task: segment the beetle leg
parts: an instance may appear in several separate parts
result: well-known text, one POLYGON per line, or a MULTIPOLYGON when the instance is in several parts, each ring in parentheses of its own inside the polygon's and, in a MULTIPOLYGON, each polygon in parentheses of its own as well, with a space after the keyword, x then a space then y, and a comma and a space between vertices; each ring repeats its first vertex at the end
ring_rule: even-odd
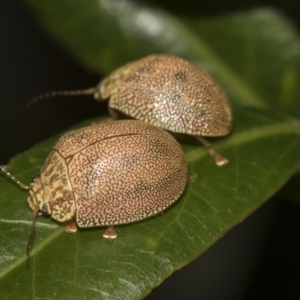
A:
POLYGON ((109 114, 112 120, 116 120, 119 119, 119 114, 116 110, 112 108, 108 105, 108 108, 109 114))
POLYGON ((209 154, 213 157, 217 166, 223 166, 227 164, 228 164, 228 159, 223 156, 219 153, 213 148, 212 144, 202 137, 198 136, 193 136, 196 138, 200 141, 207 150, 209 154))
POLYGON ((116 232, 115 231, 113 226, 108 226, 108 227, 105 232, 104 231, 103 237, 109 240, 109 241, 116 238, 117 236, 116 232))
POLYGON ((65 231, 68 233, 73 233, 77 231, 78 229, 76 223, 76 222, 73 218, 72 221, 71 219, 67 225, 66 224, 65 231))

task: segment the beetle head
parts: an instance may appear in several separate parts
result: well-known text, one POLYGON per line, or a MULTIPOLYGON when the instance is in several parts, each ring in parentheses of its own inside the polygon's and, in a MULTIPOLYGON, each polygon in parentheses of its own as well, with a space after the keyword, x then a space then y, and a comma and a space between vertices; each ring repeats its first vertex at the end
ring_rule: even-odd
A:
POLYGON ((75 214, 75 203, 74 196, 68 173, 68 167, 64 158, 60 155, 58 151, 53 150, 46 161, 38 177, 30 184, 29 196, 27 200, 29 205, 32 210, 44 215, 51 215, 52 218, 60 222, 66 222, 73 218, 75 214))
POLYGON ((36 218, 38 214, 47 215, 51 215, 52 218, 60 222, 64 222, 72 219, 75 215, 75 202, 71 184, 69 179, 67 170, 68 166, 64 158, 56 150, 52 150, 41 171, 38 177, 34 179, 29 188, 29 194, 27 201, 33 212, 33 224, 27 248, 27 255, 28 255, 34 238, 36 218))

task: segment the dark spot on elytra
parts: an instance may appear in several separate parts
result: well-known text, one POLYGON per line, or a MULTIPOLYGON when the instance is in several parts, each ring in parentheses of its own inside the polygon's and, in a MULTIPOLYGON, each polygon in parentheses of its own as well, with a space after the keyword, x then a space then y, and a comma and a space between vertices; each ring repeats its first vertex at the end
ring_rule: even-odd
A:
POLYGON ((176 91, 172 92, 172 94, 170 96, 172 100, 179 100, 181 98, 181 94, 176 91))
POLYGON ((139 182, 134 186, 133 193, 136 195, 140 195, 146 193, 146 191, 152 190, 151 189, 151 185, 148 184, 144 182, 139 182))
POLYGON ((133 155, 125 154, 123 158, 124 164, 127 167, 135 166, 136 165, 138 160, 137 161, 137 157, 133 155))
POLYGON ((72 137, 76 143, 80 144, 82 141, 83 140, 89 137, 89 135, 90 135, 88 131, 78 131, 74 132, 71 132, 70 137, 72 137))
POLYGON ((169 156, 170 152, 170 150, 169 146, 167 146, 165 142, 159 139, 152 139, 149 143, 154 150, 155 150, 154 153, 158 154, 160 156, 169 156))
POLYGON ((135 73, 130 75, 123 81, 128 82, 138 82, 140 79, 139 73, 135 73))
POLYGON ((174 76, 176 80, 182 82, 187 82, 187 80, 188 82, 187 77, 184 71, 180 71, 176 73, 175 72, 174 76))
POLYGON ((146 66, 143 66, 137 69, 137 73, 141 74, 143 73, 147 73, 151 71, 152 70, 152 66, 148 65, 144 65, 146 66))

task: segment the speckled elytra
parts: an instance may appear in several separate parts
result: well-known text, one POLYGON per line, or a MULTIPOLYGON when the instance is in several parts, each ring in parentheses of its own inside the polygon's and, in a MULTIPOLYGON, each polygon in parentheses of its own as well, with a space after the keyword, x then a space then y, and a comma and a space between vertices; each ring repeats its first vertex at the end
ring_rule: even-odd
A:
POLYGON ((196 137, 206 148, 218 166, 226 165, 229 161, 217 152, 204 137, 217 137, 229 134, 232 128, 233 119, 231 106, 225 94, 212 78, 196 66, 185 60, 176 56, 164 54, 154 54, 133 62, 129 63, 115 71, 99 83, 97 87, 79 91, 72 91, 52 92, 34 98, 31 102, 47 97, 59 95, 70 95, 93 94, 95 99, 100 100, 109 99, 109 113, 114 120, 119 116, 117 112, 121 112, 133 118, 139 119, 172 132, 187 134, 196 137))
POLYGON ((67 222, 66 231, 73 232, 77 230, 77 226, 83 228, 101 226, 109 226, 103 235, 107 239, 116 238, 113 225, 127 224, 148 218, 161 212, 174 203, 184 191, 187 180, 187 167, 182 149, 176 140, 167 132, 159 128, 138 120, 124 120, 100 123, 72 131, 63 135, 52 149, 39 174, 30 185, 26 186, 18 181, 1 166, 0 169, 21 187, 29 190, 28 203, 33 212, 33 227, 27 249, 27 255, 32 243, 35 227, 35 222, 37 214, 49 215, 58 222, 67 222))

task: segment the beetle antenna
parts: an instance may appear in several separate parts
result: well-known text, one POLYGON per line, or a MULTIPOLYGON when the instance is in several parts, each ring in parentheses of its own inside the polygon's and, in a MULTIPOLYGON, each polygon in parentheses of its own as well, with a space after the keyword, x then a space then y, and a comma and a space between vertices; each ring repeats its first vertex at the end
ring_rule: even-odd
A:
POLYGON ((27 106, 29 106, 41 100, 48 98, 60 96, 70 96, 87 95, 94 94, 96 90, 95 86, 94 88, 90 88, 82 90, 64 91, 54 91, 42 94, 39 95, 30 100, 27 104, 27 106))
POLYGON ((26 254, 28 258, 29 257, 30 251, 31 248, 33 243, 36 229, 36 222, 38 211, 38 209, 37 209, 33 211, 33 216, 32 214, 33 220, 32 226, 31 230, 27 246, 26 250, 26 254))
POLYGON ((22 183, 15 178, 12 174, 5 170, 3 166, 0 166, 0 171, 3 173, 9 178, 17 184, 20 188, 28 190, 29 188, 29 186, 27 186, 22 183))

